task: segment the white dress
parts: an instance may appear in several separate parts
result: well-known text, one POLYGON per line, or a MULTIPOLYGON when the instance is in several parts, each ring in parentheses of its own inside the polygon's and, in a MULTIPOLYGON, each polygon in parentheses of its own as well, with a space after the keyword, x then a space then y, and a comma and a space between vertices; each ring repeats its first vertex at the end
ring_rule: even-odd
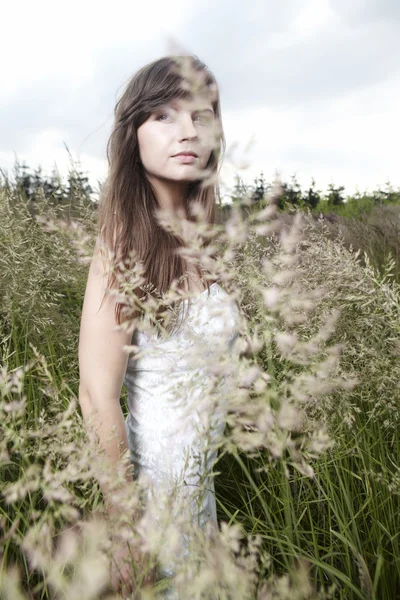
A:
MULTIPOLYGON (((212 469, 225 428, 225 417, 229 400, 226 383, 234 362, 232 358, 239 329, 240 316, 237 304, 218 283, 213 283, 210 288, 190 300, 188 317, 178 332, 162 339, 154 333, 136 330, 131 342, 140 348, 139 354, 130 354, 124 381, 128 392, 128 413, 126 425, 134 478, 144 477, 148 485, 147 498, 152 524, 166 512, 165 497, 169 497, 169 508, 172 521, 185 515, 202 528, 211 520, 218 528, 214 484, 212 469)), ((164 575, 174 575, 173 557, 188 551, 188 539, 182 535, 170 553, 164 552, 164 575)), ((164 539, 159 539, 161 545, 169 542, 164 539)))

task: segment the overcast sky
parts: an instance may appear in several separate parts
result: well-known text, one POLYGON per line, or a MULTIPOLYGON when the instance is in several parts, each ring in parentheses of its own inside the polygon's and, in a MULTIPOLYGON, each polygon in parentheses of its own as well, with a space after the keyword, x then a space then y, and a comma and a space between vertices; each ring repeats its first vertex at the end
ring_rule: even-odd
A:
POLYGON ((223 122, 227 143, 227 154, 222 173, 222 182, 229 191, 235 171, 249 183, 262 169, 268 182, 278 170, 286 181, 294 173, 304 188, 314 177, 318 189, 325 191, 329 183, 345 186, 347 193, 382 188, 389 179, 396 189, 400 184, 399 146, 400 134, 400 0, 203 0, 197 3, 180 0, 114 0, 110 3, 70 0, 64 3, 44 0, 14 2, 6 0, 2 5, 0 105, 1 120, 0 167, 11 173, 16 156, 32 169, 40 164, 47 175, 55 164, 64 176, 68 170, 69 158, 64 143, 68 146, 74 160, 78 160, 94 186, 107 175, 106 144, 112 126, 114 106, 129 78, 145 64, 171 52, 171 41, 185 52, 193 53, 206 63, 216 77, 220 88, 223 122), (240 167, 244 159, 250 164, 244 171, 240 167))

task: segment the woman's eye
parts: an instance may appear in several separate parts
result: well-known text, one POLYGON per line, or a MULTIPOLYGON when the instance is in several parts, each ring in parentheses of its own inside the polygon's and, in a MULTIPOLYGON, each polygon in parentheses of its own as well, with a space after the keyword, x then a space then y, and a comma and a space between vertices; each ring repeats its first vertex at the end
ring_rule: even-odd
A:
POLYGON ((197 115, 197 117, 199 120, 201 122, 208 125, 209 124, 211 123, 212 119, 213 118, 209 115, 207 114, 203 114, 201 115, 197 115))
MULTIPOLYGON (((212 117, 208 115, 200 114, 193 116, 194 120, 201 123, 207 124, 211 123, 212 117)), ((156 122, 157 121, 166 121, 164 120, 168 118, 171 116, 167 113, 161 113, 155 117, 156 122)))
POLYGON ((161 114, 156 117, 156 120, 163 120, 162 117, 168 117, 169 115, 165 113, 161 114))

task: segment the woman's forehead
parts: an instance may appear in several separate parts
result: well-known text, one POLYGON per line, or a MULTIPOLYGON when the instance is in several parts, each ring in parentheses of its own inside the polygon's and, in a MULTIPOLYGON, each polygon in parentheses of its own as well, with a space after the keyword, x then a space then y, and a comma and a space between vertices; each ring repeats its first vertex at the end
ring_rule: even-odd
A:
POLYGON ((190 98, 177 98, 173 99, 168 103, 174 108, 178 110, 199 111, 209 110, 213 112, 213 107, 211 102, 211 98, 208 98, 203 95, 195 95, 190 98))

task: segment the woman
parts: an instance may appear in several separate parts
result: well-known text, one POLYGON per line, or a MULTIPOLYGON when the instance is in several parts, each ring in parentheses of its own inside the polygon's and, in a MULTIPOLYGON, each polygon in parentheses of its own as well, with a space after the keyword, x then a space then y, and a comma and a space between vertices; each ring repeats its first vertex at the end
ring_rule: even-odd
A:
MULTIPOLYGON (((146 65, 133 76, 115 107, 115 122, 107 148, 109 174, 99 206, 99 234, 89 272, 82 313, 79 347, 80 380, 79 399, 85 423, 95 412, 97 436, 111 462, 116 465, 125 450, 130 450, 134 478, 147 477, 149 506, 163 508, 161 491, 176 499, 175 514, 187 508, 192 520, 204 527, 207 522, 217 523, 214 489, 211 471, 224 428, 224 408, 209 401, 224 368, 216 369, 217 357, 225 356, 237 334, 239 313, 236 305, 216 280, 210 285, 204 275, 211 277, 212 268, 206 269, 180 252, 190 236, 190 224, 195 222, 195 203, 201 207, 204 221, 210 224, 214 222, 217 193, 216 176, 225 141, 221 124, 220 102, 216 80, 204 64, 194 56, 168 56, 146 65), (183 300, 171 303, 178 308, 179 323, 167 319, 164 302, 156 313, 156 326, 153 331, 136 329, 132 340, 132 329, 115 328, 129 317, 139 317, 148 297, 164 298, 174 288, 183 295, 183 300), (107 290, 115 290, 122 263, 132 257, 142 268, 142 284, 136 288, 136 296, 141 298, 140 308, 131 309, 107 290), (161 211, 183 221, 181 236, 162 224, 161 211), (127 388, 129 413, 125 423, 120 405, 120 393, 124 381, 127 388), (142 350, 141 355, 129 357, 123 347, 133 342, 142 350), (101 258, 98 251, 105 247, 110 250, 112 259, 101 258), (109 439, 114 427, 117 437, 109 439)), ((170 568, 164 564, 164 574, 174 575, 172 556, 170 568)), ((106 501, 108 490, 103 483, 102 490, 106 501)), ((132 481, 132 473, 126 473, 126 481, 132 481)), ((114 581, 127 575, 122 571, 114 581)), ((230 361, 221 359, 226 368, 230 361)))

